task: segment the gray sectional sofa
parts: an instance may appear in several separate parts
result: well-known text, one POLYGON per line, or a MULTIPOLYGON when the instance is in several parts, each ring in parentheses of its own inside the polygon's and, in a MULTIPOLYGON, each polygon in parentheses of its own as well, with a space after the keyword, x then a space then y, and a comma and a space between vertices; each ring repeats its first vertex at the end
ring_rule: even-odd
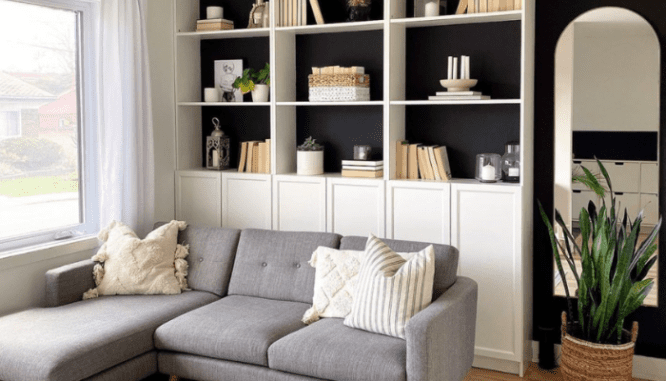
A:
MULTIPOLYGON (((250 380, 254 381, 339 380, 415 381, 462 380, 473 362, 477 297, 477 284, 469 278, 457 277, 458 251, 452 247, 435 244, 436 266, 433 303, 411 319, 406 328, 406 340, 344 327, 342 319, 325 318, 307 327, 300 319, 312 303, 315 270, 307 263, 316 247, 323 246, 351 250, 363 250, 367 238, 324 233, 288 232, 190 227, 180 233, 179 241, 190 246, 188 282, 191 290, 178 295, 134 296, 110 296, 82 301, 81 294, 93 286, 92 261, 82 261, 47 272, 47 306, 0 317, 0 380, 139 380, 158 372, 196 380, 250 380)), ((425 243, 384 240, 393 250, 402 252, 423 250, 425 243)))

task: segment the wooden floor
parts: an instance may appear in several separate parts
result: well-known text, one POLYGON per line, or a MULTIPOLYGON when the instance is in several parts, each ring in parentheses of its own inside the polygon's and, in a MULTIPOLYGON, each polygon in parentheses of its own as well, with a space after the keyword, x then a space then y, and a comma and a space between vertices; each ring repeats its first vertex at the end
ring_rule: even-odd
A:
MULTIPOLYGON (((465 379, 465 381, 509 381, 518 380, 541 381, 561 381, 563 378, 558 368, 550 371, 540 369, 537 364, 531 363, 524 377, 522 378, 516 375, 498 372, 482 369, 473 368, 468 374, 465 379)), ((633 378, 634 381, 648 381, 646 380, 633 378)))

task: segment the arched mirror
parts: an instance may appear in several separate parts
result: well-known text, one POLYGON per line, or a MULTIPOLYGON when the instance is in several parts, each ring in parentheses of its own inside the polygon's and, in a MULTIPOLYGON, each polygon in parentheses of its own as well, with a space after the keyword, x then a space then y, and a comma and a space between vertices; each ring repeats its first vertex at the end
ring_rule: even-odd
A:
MULTIPOLYGON (((644 209, 643 238, 658 221, 659 179, 660 48, 656 33, 647 21, 638 14, 622 8, 604 7, 587 12, 571 22, 560 37, 556 50, 555 63, 555 153, 554 205, 575 236, 579 235, 578 220, 580 211, 591 200, 598 201, 594 193, 578 183, 572 181, 572 177, 582 172, 580 167, 584 166, 597 176, 600 172, 595 157, 601 160, 610 175, 617 202, 633 218, 644 209)), ((563 281, 555 270, 555 295, 564 295, 563 281)), ((656 285, 643 304, 657 306, 656 285)), ((565 266, 569 286, 576 284, 571 270, 565 266)), ((647 278, 658 279, 656 263, 647 278)), ((576 268, 581 269, 579 258, 576 268)))

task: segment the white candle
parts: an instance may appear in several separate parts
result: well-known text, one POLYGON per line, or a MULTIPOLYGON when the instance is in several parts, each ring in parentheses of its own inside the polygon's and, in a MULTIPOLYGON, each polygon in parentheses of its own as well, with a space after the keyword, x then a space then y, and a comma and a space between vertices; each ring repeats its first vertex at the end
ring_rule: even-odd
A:
POLYGON ((450 56, 448 58, 448 75, 447 79, 450 80, 452 79, 453 69, 453 58, 454 57, 450 56))
POLYGON ((483 166, 481 172, 481 179, 487 181, 494 181, 496 180, 495 173, 495 167, 492 165, 488 164, 488 165, 483 166))
POLYGON ((458 79, 458 57, 454 57, 453 60, 453 74, 452 79, 458 79))
POLYGON ((218 6, 210 6, 206 8, 207 18, 208 19, 219 19, 223 18, 223 8, 218 6))
POLYGON ((467 79, 470 79, 470 58, 469 56, 465 56, 465 77, 463 78, 467 79))
POLYGON ((204 88, 204 102, 219 102, 219 92, 217 88, 204 88))
POLYGON ((518 177, 520 175, 520 171, 519 168, 509 168, 509 176, 514 177, 518 177))
POLYGON ((212 166, 214 167, 218 167, 219 165, 219 151, 216 149, 212 151, 212 166))
POLYGON ((425 16, 428 17, 432 17, 439 16, 439 1, 430 1, 425 4, 425 16))

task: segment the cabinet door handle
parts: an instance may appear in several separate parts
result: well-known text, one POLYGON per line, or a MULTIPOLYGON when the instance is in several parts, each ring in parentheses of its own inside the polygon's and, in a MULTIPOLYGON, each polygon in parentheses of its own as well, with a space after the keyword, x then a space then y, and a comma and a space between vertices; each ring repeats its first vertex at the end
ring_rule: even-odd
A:
POLYGON ((573 161, 574 164, 582 164, 582 161, 573 161))
POLYGON ((578 193, 578 194, 582 193, 582 190, 573 190, 573 193, 578 193))
POLYGON ((624 192, 614 192, 616 196, 620 196, 624 195, 624 192))
POLYGON ((615 165, 622 166, 626 163, 620 162, 615 162, 615 165))

